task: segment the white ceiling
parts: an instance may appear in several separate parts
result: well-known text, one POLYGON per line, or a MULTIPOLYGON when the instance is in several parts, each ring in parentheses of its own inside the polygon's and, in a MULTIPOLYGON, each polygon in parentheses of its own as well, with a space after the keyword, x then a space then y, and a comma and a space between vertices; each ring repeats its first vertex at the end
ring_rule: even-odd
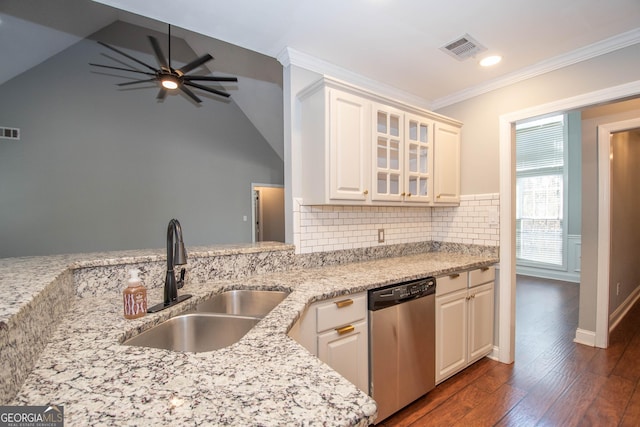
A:
POLYGON ((621 46, 640 42, 640 0, 448 0, 442 1, 420 0, 225 0, 156 0, 149 2, 126 0, 96 0, 102 3, 178 26, 271 56, 276 57, 287 47, 437 104, 462 92, 486 85, 495 85, 498 79, 515 79, 517 74, 530 75, 537 68, 543 70, 562 64, 563 56, 571 61, 621 46), (481 69, 474 58, 461 62, 443 53, 439 48, 467 33, 488 48, 487 53, 501 54, 504 58, 501 64, 491 69, 481 69))
POLYGON ((82 38, 116 19, 136 20, 103 4, 179 27, 255 51, 271 57, 278 57, 286 48, 320 60, 338 70, 342 69, 422 99, 434 106, 441 106, 497 86, 628 45, 640 42, 640 0, 450 0, 444 1, 416 0, 179 0, 136 1, 132 0, 3 0, 0 5, 0 55, 3 59, 0 69, 0 83, 82 38), (488 48, 487 53, 501 54, 504 58, 502 63, 491 69, 482 69, 475 58, 460 62, 439 49, 466 32, 488 48))

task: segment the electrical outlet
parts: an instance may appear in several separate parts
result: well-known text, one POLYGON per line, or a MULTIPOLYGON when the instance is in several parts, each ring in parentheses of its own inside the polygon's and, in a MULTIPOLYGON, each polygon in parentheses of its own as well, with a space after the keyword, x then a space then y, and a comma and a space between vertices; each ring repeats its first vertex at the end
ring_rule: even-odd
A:
POLYGON ((381 228, 379 229, 378 230, 378 243, 383 243, 385 241, 384 230, 385 229, 381 228))

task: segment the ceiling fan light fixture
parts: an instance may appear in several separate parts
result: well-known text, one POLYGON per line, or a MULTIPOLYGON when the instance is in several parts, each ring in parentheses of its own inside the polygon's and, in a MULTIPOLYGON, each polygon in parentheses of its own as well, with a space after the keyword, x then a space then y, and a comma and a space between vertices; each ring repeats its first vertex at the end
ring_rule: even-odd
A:
POLYGON ((166 76, 161 79, 161 83, 164 88, 172 90, 178 88, 178 80, 173 76, 169 75, 167 76, 166 76))
POLYGON ((98 41, 99 44, 140 65, 150 71, 143 71, 130 66, 123 67, 91 63, 88 65, 109 69, 131 72, 148 76, 148 78, 119 83, 118 86, 126 86, 152 82, 159 83, 161 87, 156 99, 160 101, 164 100, 169 90, 179 89, 185 95, 197 104, 203 101, 189 88, 193 88, 226 98, 231 97, 228 93, 197 82, 238 82, 237 77, 220 77, 201 75, 186 75, 214 58, 209 54, 203 55, 177 69, 171 68, 171 28, 169 24, 168 33, 169 56, 165 56, 156 38, 152 36, 147 36, 152 48, 159 67, 154 67, 118 49, 103 42, 98 41))

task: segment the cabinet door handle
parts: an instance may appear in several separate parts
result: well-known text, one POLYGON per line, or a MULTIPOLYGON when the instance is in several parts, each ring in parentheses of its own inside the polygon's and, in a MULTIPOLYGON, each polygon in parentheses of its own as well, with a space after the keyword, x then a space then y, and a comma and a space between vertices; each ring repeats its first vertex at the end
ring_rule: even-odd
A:
POLYGON ((368 193, 368 190, 364 190, 363 193, 365 195, 369 194, 368 193))
POLYGON ((351 299, 345 299, 347 300, 343 300, 335 302, 337 308, 343 308, 352 305, 354 301, 351 299))
POLYGON ((441 194, 439 194, 435 197, 439 199, 440 197, 441 199, 441 194))
POLYGON ((400 196, 404 196, 403 197, 407 194, 404 192, 400 194, 402 195, 400 196))
POLYGON ((483 272, 488 271, 489 269, 489 267, 482 267, 480 270, 483 272))
POLYGON ((407 197, 411 197, 412 194, 409 192, 408 194, 407 192, 407 197))
POLYGON ((355 329, 353 325, 349 325, 339 328, 335 328, 336 332, 340 335, 346 334, 354 331, 354 329, 355 329))
POLYGON ((458 273, 449 275, 450 280, 451 279, 455 279, 461 276, 459 275, 461 274, 456 274, 458 273))

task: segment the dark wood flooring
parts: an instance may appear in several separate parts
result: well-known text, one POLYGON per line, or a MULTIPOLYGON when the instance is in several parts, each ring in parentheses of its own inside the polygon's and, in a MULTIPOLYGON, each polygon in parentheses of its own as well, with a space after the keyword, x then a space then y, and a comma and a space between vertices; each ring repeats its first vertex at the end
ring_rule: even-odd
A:
POLYGON ((573 343, 578 319, 578 284, 518 276, 516 290, 516 348, 515 363, 508 365, 485 358, 439 385, 425 396, 378 425, 386 427, 397 426, 554 426, 640 426, 640 303, 636 304, 610 336, 610 347, 605 350, 573 343))

